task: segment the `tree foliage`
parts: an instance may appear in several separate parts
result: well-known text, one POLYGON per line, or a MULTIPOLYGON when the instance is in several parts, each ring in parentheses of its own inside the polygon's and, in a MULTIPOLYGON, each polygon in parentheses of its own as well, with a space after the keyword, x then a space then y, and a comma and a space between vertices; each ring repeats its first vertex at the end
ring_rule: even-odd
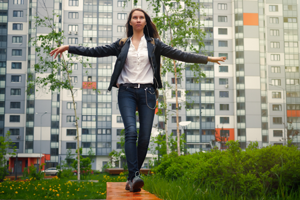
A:
POLYGON ((16 148, 10 138, 10 133, 8 130, 7 133, 6 132, 5 136, 0 136, 0 182, 2 182, 3 181, 5 176, 8 174, 7 165, 7 160, 6 156, 11 156, 16 155, 16 148), (12 152, 11 152, 7 149, 12 149, 12 152))

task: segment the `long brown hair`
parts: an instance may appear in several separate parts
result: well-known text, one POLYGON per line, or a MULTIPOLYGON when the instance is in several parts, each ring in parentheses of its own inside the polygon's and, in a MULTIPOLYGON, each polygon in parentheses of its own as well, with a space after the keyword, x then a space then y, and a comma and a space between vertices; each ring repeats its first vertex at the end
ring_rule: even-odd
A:
POLYGON ((143 31, 146 37, 147 36, 155 38, 160 38, 156 27, 154 23, 151 20, 150 16, 143 10, 139 8, 134 8, 136 9, 132 9, 128 17, 127 21, 125 25, 126 29, 127 37, 131 37, 133 34, 133 29, 131 25, 130 26, 130 22, 132 15, 132 13, 135 11, 140 11, 144 13, 146 21, 146 24, 143 31))

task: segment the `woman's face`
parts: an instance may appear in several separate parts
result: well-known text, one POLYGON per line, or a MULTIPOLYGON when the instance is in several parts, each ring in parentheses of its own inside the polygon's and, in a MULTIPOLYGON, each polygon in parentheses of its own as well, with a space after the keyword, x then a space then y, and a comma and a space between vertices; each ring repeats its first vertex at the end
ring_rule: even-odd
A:
POLYGON ((129 23, 133 28, 134 31, 139 31, 143 30, 146 24, 146 21, 144 13, 140 11, 134 11, 132 14, 131 19, 129 23))

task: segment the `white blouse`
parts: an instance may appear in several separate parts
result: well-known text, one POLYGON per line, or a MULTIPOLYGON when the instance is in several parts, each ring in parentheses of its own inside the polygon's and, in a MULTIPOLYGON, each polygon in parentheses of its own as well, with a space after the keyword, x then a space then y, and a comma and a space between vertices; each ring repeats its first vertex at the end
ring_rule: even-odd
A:
POLYGON ((143 36, 140 41, 138 48, 138 50, 136 50, 132 42, 132 38, 130 38, 130 45, 125 63, 125 64, 119 77, 117 83, 119 84, 130 83, 149 84, 153 84, 153 73, 151 65, 148 56, 147 42, 145 36, 143 36))

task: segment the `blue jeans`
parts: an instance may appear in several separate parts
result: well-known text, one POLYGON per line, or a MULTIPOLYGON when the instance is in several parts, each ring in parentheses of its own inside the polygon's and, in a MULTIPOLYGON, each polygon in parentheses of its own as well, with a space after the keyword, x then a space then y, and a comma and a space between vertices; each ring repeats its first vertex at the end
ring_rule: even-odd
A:
POLYGON ((146 156, 149 144, 153 122, 156 103, 155 90, 153 87, 141 88, 132 88, 121 85, 119 89, 118 98, 119 109, 122 117, 125 129, 125 152, 127 163, 129 173, 128 180, 132 180, 134 177, 136 172, 139 172, 140 168, 141 168, 146 156), (136 117, 136 107, 138 107, 140 128, 139 127, 138 145, 136 145, 137 138, 136 117))

